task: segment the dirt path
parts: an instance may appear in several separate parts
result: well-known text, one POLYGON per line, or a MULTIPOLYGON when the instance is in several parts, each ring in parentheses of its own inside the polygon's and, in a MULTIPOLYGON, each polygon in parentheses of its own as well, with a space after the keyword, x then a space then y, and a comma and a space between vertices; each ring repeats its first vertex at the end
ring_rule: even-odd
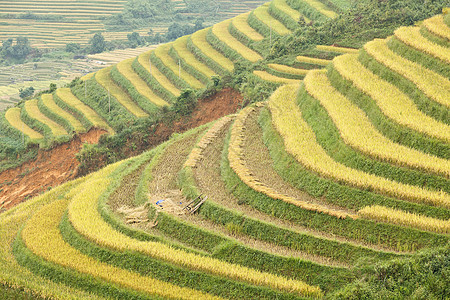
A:
POLYGON ((33 160, 25 163, 19 167, 7 170, 0 174, 0 183, 1 187, 0 198, 0 208, 5 209, 10 208, 27 199, 35 196, 51 188, 61 184, 71 179, 75 178, 76 173, 75 171, 79 164, 75 156, 79 151, 84 143, 97 143, 101 135, 106 133, 104 130, 94 129, 87 133, 79 135, 69 142, 59 145, 49 151, 39 150, 37 157, 33 160))

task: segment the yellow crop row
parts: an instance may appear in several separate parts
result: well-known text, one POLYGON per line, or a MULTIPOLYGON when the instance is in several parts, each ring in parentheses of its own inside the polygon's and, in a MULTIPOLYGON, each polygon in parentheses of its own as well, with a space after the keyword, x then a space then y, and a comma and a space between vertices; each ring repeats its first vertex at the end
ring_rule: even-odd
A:
POLYGON ((190 65, 198 71, 206 76, 210 78, 211 77, 217 74, 206 65, 198 60, 190 51, 187 47, 187 42, 189 38, 189 36, 184 36, 174 41, 172 45, 174 49, 177 53, 184 61, 186 63, 190 65))
POLYGON ((228 29, 230 22, 233 20, 231 19, 224 21, 217 24, 212 27, 212 32, 215 36, 229 47, 234 50, 238 53, 245 59, 251 62, 255 62, 262 59, 261 55, 251 49, 247 47, 229 33, 228 29))
POLYGON ((279 88, 271 95, 269 103, 269 107, 272 113, 274 126, 283 138, 286 149, 292 155, 305 167, 318 173, 325 177, 333 179, 340 182, 344 182, 352 186, 364 189, 372 189, 392 196, 417 202, 450 208, 450 196, 443 192, 428 191, 418 187, 404 184, 348 167, 333 160, 317 142, 316 137, 313 131, 303 119, 302 114, 299 108, 295 103, 297 92, 299 85, 287 85, 279 88))
POLYGON ((14 254, 13 255, 11 246, 17 237, 17 234, 29 218, 32 215, 44 205, 54 201, 68 190, 84 181, 83 177, 54 188, 50 191, 44 194, 31 199, 2 213, 0 219, 0 283, 6 283, 6 286, 10 286, 33 291, 33 295, 47 299, 68 299, 72 300, 83 299, 104 299, 87 292, 78 290, 63 284, 57 283, 39 276, 35 276, 25 267, 19 265, 14 254))
POLYGON ((359 50, 357 49, 334 46, 318 45, 317 44, 316 49, 323 51, 329 52, 344 53, 358 53, 359 50))
POLYGON ((252 72, 254 74, 260 78, 265 81, 276 83, 296 83, 300 81, 301 80, 287 78, 279 77, 271 74, 265 71, 256 70, 252 72))
MULTIPOLYGON (((186 288, 179 287, 150 277, 140 275, 136 273, 100 262, 84 254, 73 248, 64 241, 59 231, 59 223, 67 207, 68 200, 59 200, 45 206, 32 216, 22 232, 22 238, 29 249, 35 254, 47 261, 50 261, 63 267, 73 269, 85 274, 128 288, 138 291, 170 298, 195 299, 221 299, 201 292, 186 288)), ((97 183, 106 183, 101 178, 97 183)))
POLYGON ((304 56, 298 56, 296 57, 297 61, 307 63, 319 65, 324 66, 328 65, 331 61, 330 60, 315 58, 304 56))
POLYGON ((150 256, 159 259, 188 268, 221 276, 236 280, 241 280, 253 284, 267 286, 273 288, 292 292, 296 292, 305 295, 320 295, 320 289, 308 285, 303 282, 259 271, 238 265, 225 262, 209 257, 203 257, 193 253, 189 253, 183 250, 174 248, 162 243, 150 241, 142 241, 136 240, 115 230, 103 220, 98 210, 98 203, 100 195, 106 190, 110 180, 106 177, 111 168, 115 168, 116 164, 107 167, 101 171, 81 188, 72 190, 66 197, 72 197, 72 201, 69 205, 69 219, 76 230, 83 235, 93 241, 103 246, 119 250, 136 251, 150 256))
MULTIPOLYGON (((286 0, 273 0, 271 4, 276 6, 276 7, 287 15, 290 16, 293 20, 297 22, 300 18, 302 15, 296 10, 292 8, 287 4, 286 0)), ((311 20, 308 18, 304 16, 303 17, 305 21, 305 22, 309 23, 311 20)))
POLYGON ((85 75, 80 78, 81 80, 86 81, 92 78, 95 74, 95 72, 91 72, 93 73, 89 73, 85 75))
POLYGON ((159 106, 168 106, 169 104, 164 100, 153 92, 149 87, 145 81, 136 73, 132 67, 132 62, 136 59, 133 57, 120 62, 116 65, 117 69, 123 76, 127 78, 140 94, 156 105, 159 106))
MULTIPOLYGON (((113 66, 104 68, 95 73, 95 78, 98 83, 109 93, 123 106, 134 115, 137 117, 145 117, 149 115, 141 109, 129 96, 129 95, 122 90, 112 79, 110 73, 113 66)), ((117 66, 118 70, 119 68, 118 64, 117 66)))
POLYGON ((450 49, 439 45, 432 42, 420 34, 420 27, 401 27, 394 32, 395 36, 401 41, 409 46, 426 53, 439 59, 448 65, 450 62, 450 49))
POLYGON ((20 110, 22 110, 18 107, 14 107, 7 110, 5 114, 6 119, 10 124, 12 126, 27 136, 32 140, 39 140, 43 138, 42 134, 34 130, 27 125, 21 120, 20 115, 20 110))
POLYGON ((250 13, 251 12, 246 12, 248 13, 241 14, 238 16, 232 19, 232 23, 236 29, 250 39, 254 41, 260 41, 264 39, 264 37, 250 26, 247 22, 248 17, 250 13))
POLYGON ((322 14, 328 17, 329 18, 334 18, 338 16, 339 15, 335 12, 329 9, 326 5, 321 2, 317 0, 303 0, 312 7, 316 9, 322 14))
MULTIPOLYGON (((69 88, 58 88, 56 91, 56 95, 64 102, 68 105, 75 108, 81 112, 95 127, 101 128, 107 130, 110 134, 114 134, 114 130, 91 108, 82 102, 75 96, 74 96, 69 88)), ((108 105, 105 101, 105 106, 108 105)))
POLYGON ((233 170, 246 185, 258 192, 266 195, 271 198, 280 200, 289 203, 307 210, 320 212, 341 218, 351 217, 352 218, 357 218, 356 215, 349 214, 343 211, 334 210, 317 204, 305 202, 289 196, 279 193, 275 190, 264 183, 251 172, 248 168, 245 161, 245 157, 243 154, 243 150, 245 135, 245 121, 250 114, 255 111, 255 107, 246 107, 245 109, 241 110, 232 126, 229 146, 228 149, 228 158, 230 166, 233 170))
POLYGON ((372 124, 365 113, 343 95, 333 88, 325 73, 320 71, 312 71, 305 77, 304 82, 307 92, 320 102, 322 106, 326 109, 329 115, 338 129, 344 141, 353 147, 371 156, 374 156, 383 160, 388 160, 401 165, 415 168, 419 168, 449 177, 450 175, 450 161, 445 159, 439 158, 393 142, 381 134, 372 124))
POLYGON ((82 123, 71 114, 67 112, 58 106, 54 101, 52 94, 42 94, 41 96, 43 104, 50 110, 54 113, 58 115, 68 121, 72 126, 77 133, 86 131, 82 123))
POLYGON ((375 59, 379 62, 387 66, 387 67, 400 74, 411 81, 431 99, 450 108, 450 80, 434 72, 429 70, 421 65, 408 60, 390 50, 386 43, 386 40, 375 40, 365 44, 364 49, 375 59))
POLYGON ((48 126, 51 130, 52 131, 52 135, 57 136, 66 135, 68 134, 66 130, 59 124, 50 119, 42 113, 39 109, 37 104, 38 100, 39 99, 34 99, 25 102, 24 108, 28 115, 33 119, 35 119, 43 123, 48 126))
POLYGON ((164 65, 170 69, 175 75, 179 77, 183 80, 190 86, 195 89, 202 89, 205 85, 196 78, 179 66, 180 62, 176 62, 168 53, 169 50, 172 45, 170 44, 166 44, 160 46, 154 50, 155 55, 160 58, 164 65))
POLYGON ((306 75, 309 71, 310 70, 296 68, 280 64, 275 64, 271 63, 273 64, 268 64, 268 68, 269 67, 275 70, 286 73, 296 75, 306 75))
POLYGON ((444 22, 443 15, 437 15, 433 17, 425 20, 424 20, 422 24, 432 33, 441 37, 449 41, 450 39, 450 35, 449 26, 447 26, 444 22))
POLYGON ((365 207, 357 212, 362 216, 384 222, 394 223, 394 224, 413 227, 418 229, 423 230, 431 231, 439 233, 448 234, 450 233, 450 220, 442 220, 424 216, 419 215, 412 213, 406 212, 399 210, 381 206, 376 205, 372 206, 365 207))
POLYGON ((260 6, 253 11, 254 16, 260 20, 260 21, 280 35, 283 36, 291 33, 291 31, 285 27, 282 23, 270 15, 268 11, 268 3, 265 4, 261 6, 260 6))
POLYGON ((214 61, 227 71, 231 72, 234 70, 234 66, 233 62, 211 46, 206 39, 206 35, 211 28, 206 28, 196 32, 191 35, 191 40, 194 45, 205 55, 214 61))
POLYGON ((159 69, 150 62, 150 56, 152 52, 153 51, 148 51, 138 56, 138 60, 139 64, 145 68, 151 75, 154 79, 160 83, 163 88, 164 88, 176 97, 178 97, 181 93, 179 89, 173 85, 173 83, 163 74, 159 71, 159 69))
POLYGON ((226 116, 215 122, 213 126, 204 134, 200 140, 195 146, 190 153, 183 167, 188 167, 195 168, 197 163, 202 157, 202 153, 205 148, 211 143, 223 127, 231 121, 233 117, 226 116))
POLYGON ((347 54, 338 57, 333 60, 333 64, 337 71, 346 79, 350 81, 360 90, 371 97, 377 104, 386 116, 403 125, 436 138, 449 142, 450 140, 450 126, 439 122, 420 111, 418 109, 412 100, 393 85, 383 80, 364 67, 358 60, 357 55, 351 55, 347 54))

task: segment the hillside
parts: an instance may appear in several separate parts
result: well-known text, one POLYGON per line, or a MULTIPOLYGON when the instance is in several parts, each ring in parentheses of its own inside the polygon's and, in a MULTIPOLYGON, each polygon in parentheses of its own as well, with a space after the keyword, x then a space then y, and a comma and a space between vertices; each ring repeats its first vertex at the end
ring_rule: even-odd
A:
MULTIPOLYGON (((318 47, 324 50, 348 52, 327 63, 322 59, 300 56, 296 60, 327 68, 300 73, 294 66, 273 65, 254 73, 255 78, 283 80, 268 100, 249 105, 238 112, 181 134, 176 134, 168 141, 138 156, 109 165, 99 171, 67 183, 0 214, 0 283, 8 292, 36 297, 79 298, 117 297, 127 299, 172 298, 195 299, 291 299, 334 298, 339 299, 448 298, 450 211, 450 136, 448 111, 450 106, 450 32, 448 16, 438 15, 415 26, 398 28, 390 38, 373 40, 360 49, 318 47), (279 74, 299 75, 303 80, 284 77, 279 74)), ((243 44, 227 30, 241 23, 233 19, 130 60, 85 78, 89 85, 106 83, 112 96, 131 114, 150 113, 153 106, 124 98, 113 78, 129 78, 134 70, 145 75, 141 86, 137 75, 125 85, 131 95, 159 95, 159 101, 170 103, 186 86, 202 88, 207 72, 218 74, 234 67, 230 59, 258 60, 257 52, 243 44), (179 57, 183 67, 178 69, 174 57, 179 57)), ((115 126, 79 100, 83 94, 75 89, 57 89, 52 98, 80 114, 80 132, 88 121, 113 133, 115 126)), ((15 121, 34 143, 44 140, 45 132, 36 131, 21 120, 24 110, 37 116, 39 101, 28 101, 23 107, 9 110, 5 119, 15 121)), ((242 34, 255 39, 265 31, 253 32, 250 26, 241 26, 242 34)), ((52 133, 66 129, 54 121, 46 121, 52 133)))

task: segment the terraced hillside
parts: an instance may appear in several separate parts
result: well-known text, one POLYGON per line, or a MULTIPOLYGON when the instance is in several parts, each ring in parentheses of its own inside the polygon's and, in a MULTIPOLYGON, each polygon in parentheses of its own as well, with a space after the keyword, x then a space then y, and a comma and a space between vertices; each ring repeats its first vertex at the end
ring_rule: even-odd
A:
MULTIPOLYGON (((286 35, 292 32, 293 26, 303 11, 315 10, 318 16, 325 18, 326 11, 321 8, 316 9, 306 1, 302 10, 297 10, 286 1, 274 1, 255 10, 238 16, 174 41, 149 50, 136 57, 124 60, 117 64, 86 76, 69 88, 59 89, 53 95, 56 107, 68 113, 83 125, 84 131, 98 126, 111 132, 115 131, 138 119, 153 116, 165 106, 171 106, 184 89, 203 90, 212 84, 211 78, 215 76, 224 76, 233 72, 235 63, 259 64, 265 55, 258 45, 266 45, 272 43, 272 37, 286 35)), ((48 107, 32 118, 21 104, 0 117, 0 134, 23 142, 22 148, 31 143, 47 147, 54 142, 65 141, 78 132, 70 128, 68 120, 59 113, 48 107), (65 128, 66 134, 55 134, 48 122, 65 128)), ((322 67, 322 60, 318 65, 314 60, 291 65, 274 64, 259 66, 254 73, 255 80, 271 82, 274 86, 287 82, 298 82, 306 73, 304 65, 311 67, 322 67)), ((41 110, 42 106, 38 106, 36 110, 41 110)))
MULTIPOLYGON (((248 106, 238 113, 175 136, 169 141, 137 157, 116 163, 88 176, 69 182, 0 215, 0 265, 0 283, 18 290, 24 288, 41 296, 85 298, 89 297, 217 299, 221 298, 246 299, 301 299, 327 297, 365 275, 374 262, 385 264, 392 259, 397 259, 392 269, 380 267, 380 281, 390 272, 401 272, 399 260, 413 257, 418 250, 436 247, 448 247, 450 230, 449 101, 448 45, 432 43, 431 38, 440 39, 450 31, 440 15, 424 22, 427 32, 416 27, 399 28, 392 37, 367 43, 360 51, 336 57, 324 70, 310 70, 303 80, 280 86, 267 101, 248 106)), ((412 279, 400 277, 400 293, 395 278, 376 292, 382 299, 410 297, 412 292, 449 297, 448 290, 434 284, 448 273, 448 263, 432 265, 426 279, 417 278, 420 290, 407 285, 412 279)), ((184 51, 166 46, 159 52, 140 57, 142 72, 174 72, 166 61, 184 51)), ((8 111, 7 118, 19 124, 23 109, 35 109, 32 101, 27 107, 8 111)), ((69 99, 70 90, 58 90, 54 99, 69 99)), ((185 77, 174 83, 173 92, 193 74, 185 70, 185 77)), ((326 64, 321 60, 299 57, 299 61, 317 64, 326 64)), ((211 40, 220 39, 211 31, 197 34, 211 40)), ((229 48, 242 55, 245 49, 230 43, 229 48)), ((200 64, 194 63, 190 66, 200 72, 200 64)))

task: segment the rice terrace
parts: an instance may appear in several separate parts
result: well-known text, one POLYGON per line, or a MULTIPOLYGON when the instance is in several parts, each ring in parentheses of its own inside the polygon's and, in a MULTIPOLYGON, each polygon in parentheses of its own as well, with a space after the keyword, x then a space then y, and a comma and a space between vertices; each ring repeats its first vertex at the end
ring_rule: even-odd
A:
POLYGON ((0 299, 450 299, 450 0, 219 0, 88 0, 1 1, 0 6, 0 71, 1 112, 0 117, 0 299))

